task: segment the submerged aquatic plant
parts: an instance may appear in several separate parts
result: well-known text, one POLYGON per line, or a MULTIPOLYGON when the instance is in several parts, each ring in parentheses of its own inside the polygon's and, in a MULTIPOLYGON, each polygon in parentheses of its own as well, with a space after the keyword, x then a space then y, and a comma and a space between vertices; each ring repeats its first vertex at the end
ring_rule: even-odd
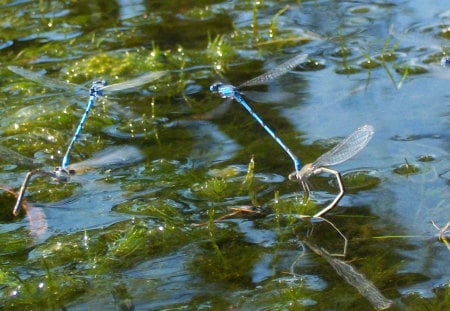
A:
POLYGON ((393 84, 397 89, 400 89, 405 79, 407 78, 409 70, 407 65, 403 70, 401 79, 397 83, 391 71, 387 65, 387 62, 390 62, 396 59, 395 52, 395 51, 398 47, 398 42, 392 46, 390 50, 388 51, 391 36, 389 35, 388 35, 384 43, 381 53, 379 57, 381 60, 382 67, 384 68, 389 78, 393 84))
POLYGON ((449 249, 450 251, 450 245, 448 241, 447 242, 448 237, 450 234, 450 222, 447 222, 447 224, 441 228, 438 227, 434 222, 435 221, 431 221, 432 225, 438 230, 438 237, 439 241, 441 241, 446 245, 447 249, 449 249))

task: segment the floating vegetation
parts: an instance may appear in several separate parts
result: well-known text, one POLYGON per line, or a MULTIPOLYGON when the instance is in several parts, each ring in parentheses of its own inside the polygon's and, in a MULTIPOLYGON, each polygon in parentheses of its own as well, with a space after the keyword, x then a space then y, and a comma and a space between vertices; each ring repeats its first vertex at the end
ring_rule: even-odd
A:
POLYGON ((359 170, 355 171, 347 172, 343 174, 343 178, 345 185, 346 191, 352 191, 362 189, 369 189, 374 187, 381 183, 381 181, 376 171, 366 170, 359 170))
POLYGON ((396 66, 396 70, 399 74, 404 75, 415 75, 424 74, 428 73, 428 71, 425 67, 417 65, 413 65, 407 64, 408 65, 400 66, 396 66))
POLYGON ((421 171, 419 167, 416 166, 409 163, 405 157, 405 163, 393 169, 395 170, 393 170, 396 174, 403 175, 407 175, 416 174, 420 172, 421 171))
POLYGON ((435 160, 435 157, 432 155, 422 155, 417 158, 418 161, 423 162, 431 162, 435 160))
POLYGON ((343 67, 335 69, 335 71, 337 74, 348 75, 356 74, 361 72, 361 69, 356 67, 346 66, 344 67, 343 67))

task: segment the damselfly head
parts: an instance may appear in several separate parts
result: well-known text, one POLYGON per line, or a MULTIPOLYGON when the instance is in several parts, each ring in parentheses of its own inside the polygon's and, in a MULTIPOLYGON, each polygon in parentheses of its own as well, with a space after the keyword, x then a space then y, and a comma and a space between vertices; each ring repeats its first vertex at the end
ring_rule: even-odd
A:
POLYGON ((53 176, 54 174, 53 178, 55 181, 62 182, 67 182, 69 181, 71 176, 76 174, 74 170, 69 170, 62 167, 57 167, 54 169, 53 176))
POLYGON ((237 88, 230 84, 225 84, 218 82, 219 83, 215 83, 210 86, 210 91, 213 93, 217 94, 222 98, 232 98, 234 97, 237 90, 237 88))
POLYGON ((210 92, 214 93, 218 93, 219 89, 223 84, 224 83, 217 82, 213 84, 210 87, 210 92))
POLYGON ((301 182, 304 181, 305 181, 311 176, 313 172, 313 168, 312 163, 308 163, 302 167, 300 171, 295 171, 288 176, 289 180, 293 181, 297 180, 301 182))
POLYGON ((446 56, 442 58, 440 62, 443 67, 450 67, 450 57, 448 56, 446 56))
POLYGON ((93 96, 102 95, 102 89, 108 84, 107 81, 103 80, 97 80, 93 82, 91 87, 90 90, 90 96, 93 96))
POLYGON ((298 172, 292 172, 292 173, 288 175, 288 179, 291 181, 295 181, 299 179, 299 177, 297 173, 298 172))

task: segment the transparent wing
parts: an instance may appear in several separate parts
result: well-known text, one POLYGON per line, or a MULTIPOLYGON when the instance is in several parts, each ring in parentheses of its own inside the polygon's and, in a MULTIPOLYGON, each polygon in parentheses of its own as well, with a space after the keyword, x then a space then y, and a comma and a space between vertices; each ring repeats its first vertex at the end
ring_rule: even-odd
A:
POLYGON ((8 66, 8 69, 12 72, 25 78, 29 80, 50 88, 57 89, 67 90, 72 88, 77 89, 81 89, 82 87, 78 85, 62 81, 45 76, 37 72, 32 71, 16 66, 8 66))
POLYGON ((140 150, 134 146, 126 145, 124 146, 118 146, 110 147, 96 154, 92 158, 70 165, 69 165, 68 169, 75 170, 76 174, 89 169, 99 168, 103 168, 115 166, 122 166, 141 161, 144 157, 140 150))
MULTIPOLYGON (((63 82, 59 80, 50 78, 43 75, 37 72, 35 72, 16 66, 8 66, 9 70, 29 80, 51 88, 57 89, 61 89, 66 90, 72 88, 83 88, 80 86, 75 84, 63 82)), ((157 71, 136 78, 131 80, 119 83, 104 86, 102 89, 110 91, 119 91, 128 89, 136 87, 156 80, 167 74, 167 71, 157 71)))
POLYGON ((209 111, 205 113, 201 114, 197 114, 192 116, 192 119, 199 120, 215 120, 223 117, 230 109, 232 102, 232 98, 226 98, 220 105, 209 111))
POLYGON ((296 95, 290 92, 274 91, 269 92, 271 93, 265 92, 253 91, 247 91, 243 92, 239 92, 242 94, 253 102, 262 103, 266 103, 277 104, 294 101, 296 95))
POLYGON ((259 76, 241 84, 238 88, 240 88, 257 85, 263 84, 280 76, 283 75, 297 66, 302 63, 306 61, 308 54, 299 54, 276 67, 259 76))
POLYGON ((148 74, 144 75, 128 81, 123 82, 110 85, 107 85, 102 88, 102 90, 115 91, 120 91, 140 86, 149 83, 158 79, 168 73, 167 71, 158 71, 156 72, 152 72, 148 74))
POLYGON ((363 149, 368 143, 371 139, 374 133, 374 127, 370 125, 364 125, 353 132, 333 148, 318 158, 312 165, 313 168, 324 167, 338 164, 343 162, 349 159, 355 155, 363 149))

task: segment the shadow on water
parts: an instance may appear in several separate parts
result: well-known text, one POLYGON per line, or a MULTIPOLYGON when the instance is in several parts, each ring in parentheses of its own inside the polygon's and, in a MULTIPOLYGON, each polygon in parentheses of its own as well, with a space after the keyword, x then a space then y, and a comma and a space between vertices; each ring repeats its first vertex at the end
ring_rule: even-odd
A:
MULTIPOLYGON (((99 2, 15 1, 1 4, 0 61, 3 65, 0 86, 0 186, 0 301, 0 309, 87 309, 156 310, 168 309, 239 310, 373 310, 446 310, 450 307, 448 258, 449 186, 448 70, 438 64, 447 51, 450 14, 444 2, 419 0, 406 2, 293 1, 125 1, 99 2), (207 90, 218 74, 238 83, 253 78, 301 52, 310 56, 299 68, 243 95, 250 105, 304 164, 314 161, 359 126, 372 123, 376 134, 362 153, 335 167, 341 174, 347 191, 338 205, 321 220, 308 218, 331 202, 338 192, 335 180, 324 174, 310 178, 311 197, 305 200, 298 182, 288 181, 293 162, 236 101, 227 106, 207 90), (162 69, 171 73, 159 81, 96 103, 71 157, 74 164, 101 156, 102 164, 65 184, 41 175, 31 180, 26 196, 27 212, 13 218, 11 212, 26 171, 58 166, 87 102, 88 95, 65 82, 86 85, 102 77, 114 83, 162 69), (108 167, 103 160, 124 144, 141 155, 138 160, 108 167), (7 66, 18 66, 37 73, 39 81, 30 81, 7 70, 7 66), (63 82, 63 89, 39 82, 41 76, 63 82), (347 241, 346 256, 339 256, 344 247, 344 235, 347 241)), ((133 153, 124 149, 123 159, 133 153)))

